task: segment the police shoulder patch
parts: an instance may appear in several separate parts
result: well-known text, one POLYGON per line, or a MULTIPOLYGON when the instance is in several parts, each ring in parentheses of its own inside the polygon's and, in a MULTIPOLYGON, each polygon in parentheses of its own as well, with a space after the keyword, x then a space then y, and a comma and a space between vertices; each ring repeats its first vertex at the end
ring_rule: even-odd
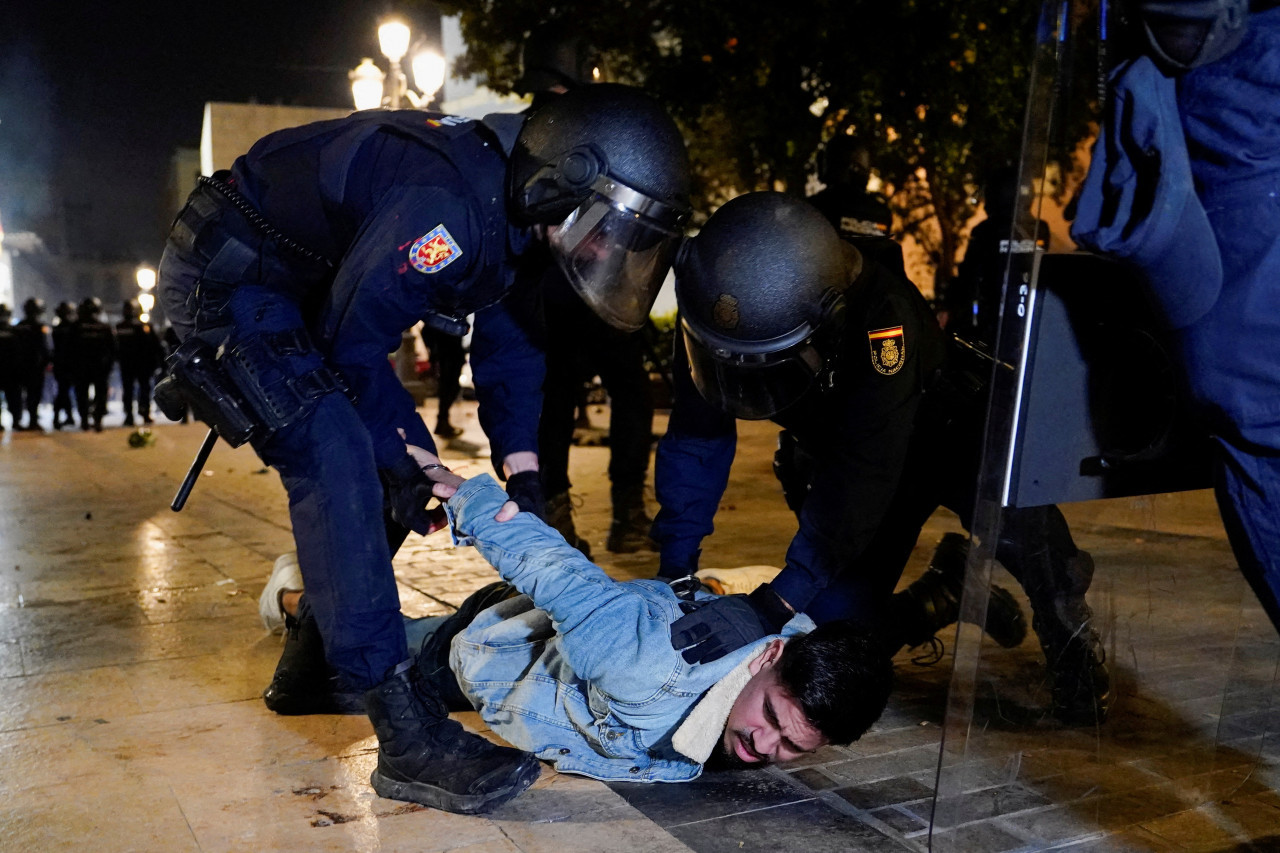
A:
POLYGON ((461 248, 443 224, 439 224, 435 228, 423 235, 413 242, 409 250, 409 261, 413 268, 424 274, 434 274, 450 264, 464 253, 461 248))
POLYGON ((905 360, 905 337, 902 325, 876 330, 868 331, 871 362, 876 371, 885 375, 893 375, 900 370, 905 360))

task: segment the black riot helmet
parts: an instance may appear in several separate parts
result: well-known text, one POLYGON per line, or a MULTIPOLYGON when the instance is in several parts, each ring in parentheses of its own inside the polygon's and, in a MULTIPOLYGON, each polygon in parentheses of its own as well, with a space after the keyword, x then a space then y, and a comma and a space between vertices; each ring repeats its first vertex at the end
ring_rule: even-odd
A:
POLYGON ((82 321, 96 320, 102 311, 102 303, 100 299, 96 297, 86 297, 80 304, 78 308, 78 319, 82 321))
POLYGON ((74 321, 76 313, 76 307, 71 301, 62 301, 57 306, 55 310, 55 314, 58 319, 63 322, 70 322, 74 321))
POLYGON ((865 190, 871 175, 870 151, 866 145, 850 134, 841 132, 833 136, 819 153, 818 160, 819 179, 826 185, 847 185, 855 187, 859 190, 865 190))
POLYGON ((719 208, 686 246, 677 267, 676 292, 683 338, 695 387, 707 401, 738 418, 757 419, 771 417, 796 401, 820 380, 829 381, 844 325, 845 293, 862 269, 861 257, 810 203, 778 193, 760 192, 739 196, 719 208))
POLYGON ((1251 0, 1138 0, 1136 4, 1141 28, 1153 59, 1168 72, 1180 72, 1208 64, 1224 57, 1239 45, 1246 31, 1251 0))
POLYGON ((122 302, 121 314, 123 321, 130 321, 136 318, 139 312, 139 306, 136 300, 131 299, 127 299, 122 302))
POLYGON ((521 75, 514 85, 515 92, 522 95, 572 89, 583 84, 603 82, 603 64, 599 53, 591 43, 564 21, 551 20, 540 24, 531 31, 521 48, 521 75))
POLYGON ((37 297, 30 297, 24 302, 23 307, 24 317, 30 320, 38 320, 45 312, 45 303, 37 297))
POLYGON ((683 225, 689 214, 690 166, 682 137, 672 118, 652 99, 636 88, 613 84, 585 86, 559 96, 531 114, 520 131, 509 163, 508 182, 513 217, 527 225, 545 225, 550 249, 575 290, 596 313, 613 326, 628 331, 642 327, 682 239, 683 225))

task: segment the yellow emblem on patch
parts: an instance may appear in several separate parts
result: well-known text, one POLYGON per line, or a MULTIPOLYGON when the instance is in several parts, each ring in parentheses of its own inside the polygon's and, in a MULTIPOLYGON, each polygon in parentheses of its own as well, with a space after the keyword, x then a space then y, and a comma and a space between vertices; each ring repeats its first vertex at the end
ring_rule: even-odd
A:
POLYGON ((892 375, 900 370, 905 360, 905 339, 902 325, 868 332, 872 366, 881 374, 892 375))

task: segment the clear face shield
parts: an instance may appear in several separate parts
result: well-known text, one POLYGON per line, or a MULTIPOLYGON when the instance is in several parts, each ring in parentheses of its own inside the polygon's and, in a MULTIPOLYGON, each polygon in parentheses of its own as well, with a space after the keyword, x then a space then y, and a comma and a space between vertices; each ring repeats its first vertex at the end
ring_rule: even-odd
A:
POLYGON ((548 228, 548 243, 566 277, 580 297, 607 323, 626 332, 641 329, 680 246, 686 212, 648 197, 603 175, 592 183, 592 193, 557 226, 548 228))
POLYGON ((777 340, 755 343, 745 352, 742 343, 717 340, 715 336, 695 330, 682 319, 683 338, 695 387, 708 402, 737 418, 755 420, 769 418, 793 404, 813 387, 824 367, 824 359, 813 343, 813 330, 807 326, 777 340))

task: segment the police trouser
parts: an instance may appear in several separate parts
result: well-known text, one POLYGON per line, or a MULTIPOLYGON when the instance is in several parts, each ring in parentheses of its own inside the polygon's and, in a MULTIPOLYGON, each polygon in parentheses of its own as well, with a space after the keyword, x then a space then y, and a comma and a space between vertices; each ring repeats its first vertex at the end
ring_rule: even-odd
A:
POLYGON ((45 373, 43 369, 27 371, 23 383, 24 407, 28 413, 29 425, 33 427, 38 426, 38 409, 43 399, 45 380, 45 373))
POLYGON ((89 371, 85 370, 77 373, 75 383, 76 397, 82 426, 87 426, 91 423, 99 426, 106 413, 109 393, 110 368, 89 371))
POLYGON ((262 460, 277 470, 289 496, 289 509, 301 572, 324 642, 326 657, 344 690, 355 691, 378 685, 387 671, 408 657, 383 513, 383 496, 370 437, 350 400, 342 392, 314 381, 326 367, 307 337, 298 301, 286 295, 291 270, 268 246, 204 201, 196 208, 198 189, 171 234, 159 270, 162 297, 176 328, 232 350, 244 349, 245 370, 254 372, 258 391, 284 400, 295 390, 300 408, 264 440, 252 442, 262 460))
POLYGON ((21 383, 17 377, 7 377, 0 381, 0 391, 4 396, 6 405, 12 417, 15 429, 21 421, 22 413, 22 404, 21 383))
POLYGON ((428 349, 437 380, 438 412, 438 419, 442 424, 448 422, 450 409, 460 394, 460 374, 465 364, 465 355, 460 337, 424 327, 421 334, 424 344, 428 349))
POLYGON ((128 368, 122 363, 120 371, 122 386, 122 398, 125 417, 130 419, 135 411, 136 400, 136 414, 146 420, 150 420, 151 408, 152 379, 154 371, 135 368, 128 368))
MULTIPOLYGON (((568 469, 579 387, 598 374, 610 397, 610 459, 608 474, 615 494, 641 487, 646 479, 652 443, 653 406, 644 361, 644 346, 640 333, 625 333, 606 324, 562 281, 551 283, 544 280, 544 306, 547 329, 546 373, 542 413, 539 428, 539 462, 544 490, 551 496, 570 490, 568 469)), ((562 276, 557 270, 549 275, 562 276)))
MULTIPOLYGON (((984 408, 979 400, 960 399, 941 404, 952 407, 953 417, 936 417, 938 400, 929 401, 918 420, 899 485, 870 544, 805 609, 818 624, 847 617, 884 625, 895 648, 919 632, 919 605, 903 593, 892 594, 926 521, 940 505, 956 513, 965 529, 971 529, 981 446, 984 408)), ((1083 599, 1092 578, 1093 564, 1087 553, 1077 550, 1061 512, 1054 506, 1006 509, 995 556, 1024 588, 1033 609, 1033 623, 1043 644, 1057 646, 1081 628, 1092 617, 1083 599)), ((774 466, 791 508, 798 513, 803 504, 814 462, 785 431, 774 466)))
POLYGON ((54 368, 54 375, 57 387, 54 401, 55 423, 58 422, 59 415, 65 415, 68 422, 72 420, 73 405, 71 397, 74 386, 74 377, 70 368, 54 368))

